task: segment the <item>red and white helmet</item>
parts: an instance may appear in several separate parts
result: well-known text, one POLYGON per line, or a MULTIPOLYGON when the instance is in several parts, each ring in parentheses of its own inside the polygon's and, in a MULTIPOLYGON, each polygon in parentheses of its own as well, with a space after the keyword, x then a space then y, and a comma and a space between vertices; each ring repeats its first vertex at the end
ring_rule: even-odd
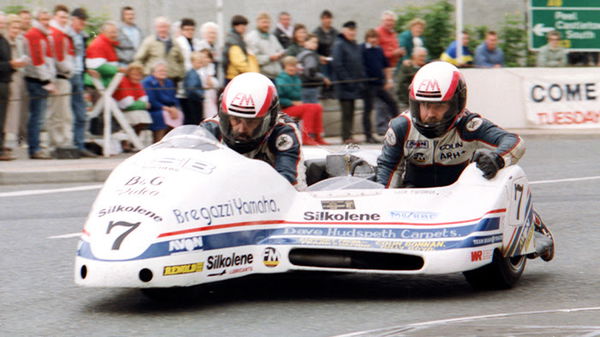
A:
POLYGON ((275 125, 280 108, 276 89, 272 81, 265 76, 258 73, 251 72, 241 74, 232 79, 225 88, 220 98, 219 108, 218 113, 220 121, 220 127, 224 140, 228 146, 239 152, 244 153, 250 151, 255 148, 261 143, 265 136, 275 125), (260 120, 259 126, 255 128, 250 138, 239 139, 233 134, 229 116, 248 119, 260 120))
POLYGON ((428 138, 433 138, 441 136, 449 130, 464 110, 466 105, 467 90, 465 81, 459 70, 453 65, 449 63, 441 61, 437 61, 428 64, 422 67, 416 74, 409 88, 409 107, 413 123, 419 132, 428 138), (449 102, 450 106, 444 115, 441 121, 427 124, 422 121, 420 115, 420 102, 449 102))

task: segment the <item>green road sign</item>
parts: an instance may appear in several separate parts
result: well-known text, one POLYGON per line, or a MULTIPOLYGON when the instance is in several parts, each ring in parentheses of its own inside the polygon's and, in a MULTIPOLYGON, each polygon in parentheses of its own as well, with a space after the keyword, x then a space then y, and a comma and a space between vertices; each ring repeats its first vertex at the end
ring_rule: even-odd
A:
POLYGON ((547 43, 546 37, 546 33, 553 30, 560 31, 562 38, 562 45, 572 51, 600 51, 600 1, 594 0, 530 0, 529 17, 529 45, 531 50, 537 50, 547 43))

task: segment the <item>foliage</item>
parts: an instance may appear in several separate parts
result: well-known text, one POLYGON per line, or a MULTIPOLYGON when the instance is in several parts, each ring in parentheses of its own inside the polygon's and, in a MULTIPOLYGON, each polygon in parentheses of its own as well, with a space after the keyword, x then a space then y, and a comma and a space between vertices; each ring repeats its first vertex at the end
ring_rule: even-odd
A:
POLYGON ((482 43, 485 38, 485 33, 489 30, 488 26, 483 25, 477 26, 465 25, 464 30, 468 32, 470 39, 468 44, 468 48, 474 53, 475 49, 482 43))
POLYGON ((415 18, 421 18, 426 21, 426 27, 423 35, 425 40, 425 46, 428 50, 431 58, 438 58, 454 38, 454 27, 452 19, 454 11, 454 7, 448 0, 441 0, 435 3, 419 6, 410 5, 396 10, 398 17, 396 28, 398 32, 405 30, 408 22, 415 18))
POLYGON ((17 14, 22 10, 26 9, 26 7, 22 5, 10 5, 3 8, 2 11, 7 14, 17 14))
MULTIPOLYGON (((85 31, 89 36, 91 41, 95 37, 100 33, 101 27, 105 22, 110 20, 109 14, 104 13, 92 16, 91 14, 86 21, 85 31)), ((90 13, 86 8, 86 11, 89 15, 90 13)))
POLYGON ((499 33, 501 40, 500 47, 503 51, 505 56, 505 66, 509 67, 530 66, 534 65, 535 59, 532 53, 528 51, 527 41, 528 37, 527 28, 524 17, 521 13, 510 13, 505 15, 504 21, 501 26, 499 33))

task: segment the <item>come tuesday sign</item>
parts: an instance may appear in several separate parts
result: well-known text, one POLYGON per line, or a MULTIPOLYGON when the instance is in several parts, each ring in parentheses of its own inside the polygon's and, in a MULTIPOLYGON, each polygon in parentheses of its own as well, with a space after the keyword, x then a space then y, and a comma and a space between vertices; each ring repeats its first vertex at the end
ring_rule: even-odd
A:
POLYGON ((546 33, 552 30, 556 30, 560 32, 563 40, 562 45, 572 51, 600 51, 600 1, 594 0, 530 0, 529 13, 529 47, 533 50, 537 50, 547 43, 546 37, 546 33))

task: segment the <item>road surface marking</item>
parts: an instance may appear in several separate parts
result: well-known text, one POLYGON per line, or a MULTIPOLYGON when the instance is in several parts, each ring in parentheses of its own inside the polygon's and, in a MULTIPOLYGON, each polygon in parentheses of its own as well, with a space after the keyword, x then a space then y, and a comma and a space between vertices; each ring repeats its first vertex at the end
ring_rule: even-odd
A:
POLYGON ((72 233, 60 235, 52 236, 48 237, 48 239, 59 239, 70 238, 79 237, 81 236, 81 232, 76 232, 78 233, 72 233))
POLYGON ((410 328, 423 327, 446 324, 448 323, 461 322, 474 321, 482 319, 499 318, 523 315, 530 315, 565 312, 566 313, 584 311, 600 311, 600 307, 586 307, 582 308, 559 309, 551 310, 531 311, 521 312, 503 313, 474 316, 469 316, 447 319, 436 320, 403 325, 391 327, 356 332, 335 336, 338 337, 347 337, 362 336, 385 333, 387 334, 391 333, 395 330, 401 331, 405 331, 410 328))
POLYGON ((570 178, 551 180, 544 180, 534 181, 530 182, 531 185, 538 184, 558 183, 565 182, 583 181, 588 180, 595 180, 600 179, 600 176, 591 176, 587 177, 575 178, 570 178))
POLYGON ((0 197, 6 197, 25 196, 38 195, 56 193, 72 192, 81 191, 100 189, 103 185, 93 185, 73 187, 65 188, 53 189, 31 190, 20 191, 8 192, 0 193, 0 197))

